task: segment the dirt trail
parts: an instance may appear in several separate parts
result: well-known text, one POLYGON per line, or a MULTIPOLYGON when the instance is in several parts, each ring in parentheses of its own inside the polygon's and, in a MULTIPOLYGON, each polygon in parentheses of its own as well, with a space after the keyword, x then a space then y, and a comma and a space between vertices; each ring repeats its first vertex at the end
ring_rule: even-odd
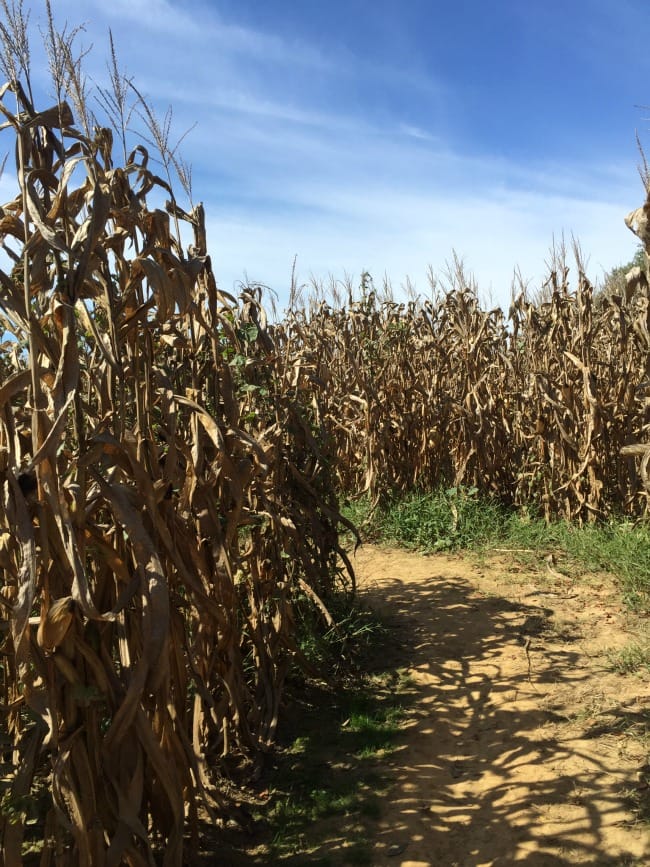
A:
POLYGON ((650 678, 606 671, 606 652, 629 641, 631 624, 609 580, 593 578, 575 585, 553 572, 525 572, 505 560, 480 567, 457 557, 425 556, 365 545, 355 558, 361 592, 387 613, 404 636, 405 660, 418 692, 408 716, 403 747, 389 757, 389 768, 394 780, 374 841, 373 865, 396 867, 478 867, 482 865, 650 865, 650 834, 648 826, 636 821, 625 796, 639 788, 639 770, 647 760, 642 743, 629 729, 645 730, 650 722, 650 678))

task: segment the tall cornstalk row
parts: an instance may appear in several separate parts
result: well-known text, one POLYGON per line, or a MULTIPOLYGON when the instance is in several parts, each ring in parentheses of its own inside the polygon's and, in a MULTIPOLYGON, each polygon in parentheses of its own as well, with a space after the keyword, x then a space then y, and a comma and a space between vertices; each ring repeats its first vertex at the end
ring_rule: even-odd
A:
POLYGON ((0 781, 0 830, 4 865, 21 865, 24 853, 39 848, 41 865, 181 864, 187 829, 196 836, 200 811, 215 818, 222 806, 218 778, 233 759, 252 758, 271 745, 277 724, 283 683, 292 659, 301 658, 293 620, 296 598, 316 606, 328 621, 327 599, 337 580, 353 580, 339 569, 338 508, 331 470, 333 454, 321 416, 321 387, 314 381, 314 361, 306 347, 289 349, 273 340, 257 293, 248 291, 238 300, 217 290, 206 248, 203 208, 180 209, 169 183, 154 173, 148 150, 140 145, 117 164, 110 129, 80 130, 65 99, 40 112, 15 77, 0 93, 5 132, 15 138, 18 194, 0 208, 0 234, 14 267, 0 272, 0 326, 4 334, 0 391, 0 625, 2 644, 0 731, 5 760, 0 781), (181 237, 193 238, 187 254, 181 237))
POLYGON ((634 444, 646 442, 648 419, 648 288, 641 279, 623 296, 599 297, 586 277, 577 254, 575 288, 569 281, 570 270, 562 254, 557 260, 545 288, 546 301, 534 303, 524 291, 513 302, 507 318, 500 309, 483 310, 475 290, 460 284, 430 301, 400 305, 363 291, 361 300, 336 309, 322 303, 303 316, 300 339, 317 348, 322 377, 328 386, 324 399, 328 427, 336 443, 339 482, 344 493, 369 493, 373 502, 417 488, 430 489, 442 484, 469 487, 513 504, 541 511, 546 517, 585 521, 601 518, 616 511, 638 514, 645 510, 645 497, 634 461, 634 444))
POLYGON ((643 506, 636 483, 636 469, 621 457, 621 449, 628 443, 641 441, 645 437, 642 392, 646 374, 647 350, 632 327, 644 298, 638 295, 627 304, 621 296, 594 300, 593 288, 578 265, 578 284, 575 292, 570 292, 566 267, 552 275, 552 294, 549 302, 535 306, 520 297, 511 311, 513 326, 513 350, 519 363, 520 388, 515 433, 522 457, 517 476, 516 502, 540 504, 547 518, 558 516, 582 520, 601 518, 615 510, 637 513, 643 506))
POLYGON ((303 310, 300 339, 315 347, 320 366, 319 376, 328 384, 323 398, 327 427, 336 443, 338 480, 344 493, 369 493, 374 504, 397 492, 434 487, 443 483, 479 485, 484 491, 501 492, 509 487, 514 473, 508 454, 510 442, 508 415, 513 402, 504 396, 504 388, 513 388, 509 382, 508 337, 500 310, 482 311, 474 292, 461 288, 431 302, 402 304, 378 299, 374 293, 363 294, 362 299, 338 310, 321 303, 306 319, 303 310))
POLYGON ((488 493, 499 493, 508 498, 507 492, 511 489, 514 456, 509 441, 512 385, 509 380, 508 337, 502 312, 498 309, 483 311, 473 290, 461 287, 449 293, 432 313, 440 322, 436 332, 443 376, 437 376, 438 403, 448 406, 449 416, 437 433, 438 443, 449 453, 446 462, 450 469, 449 476, 436 479, 436 483, 449 480, 454 486, 467 485, 488 493))

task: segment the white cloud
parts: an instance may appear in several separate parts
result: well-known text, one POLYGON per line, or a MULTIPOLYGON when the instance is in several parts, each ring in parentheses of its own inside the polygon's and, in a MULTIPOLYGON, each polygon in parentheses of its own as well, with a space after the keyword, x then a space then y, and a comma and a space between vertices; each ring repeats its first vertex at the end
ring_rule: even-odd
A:
POLYGON ((57 0, 57 20, 88 18, 88 40, 96 44, 89 69, 98 81, 104 76, 108 26, 113 25, 120 63, 162 111, 172 102, 180 133, 195 120, 200 124, 183 144, 183 154, 194 166, 195 198, 205 202, 216 278, 227 290, 247 272, 250 279, 270 284, 286 299, 294 254, 301 280, 370 270, 378 279, 386 272, 396 286, 409 274, 421 291, 427 291, 426 268, 442 269, 455 248, 466 260, 484 293, 507 305, 514 266, 539 285, 553 235, 576 236, 590 259, 592 276, 632 257, 636 241, 623 224, 623 216, 643 198, 634 165, 636 155, 631 141, 629 163, 523 164, 501 156, 459 149, 432 115, 421 108, 454 99, 452 86, 391 67, 390 56, 378 66, 340 50, 327 55, 311 43, 227 21, 209 5, 171 3, 167 0, 115 0, 110 4, 88 1, 81 10, 69 0, 57 0), (346 99, 356 84, 369 84, 378 94, 387 85, 418 93, 411 116, 397 107, 394 114, 373 113, 360 97, 346 99))
POLYGON ((459 197, 453 202, 445 198, 361 196, 356 193, 341 203, 348 217, 339 223, 319 213, 298 220, 277 218, 270 220, 252 215, 244 220, 208 215, 209 237, 217 280, 228 290, 247 273, 251 280, 270 284, 286 303, 293 258, 297 254, 298 282, 307 282, 311 274, 325 282, 330 274, 341 279, 345 273, 354 274, 358 282, 362 269, 368 269, 379 282, 386 273, 397 288, 408 275, 421 293, 428 291, 427 271, 429 265, 440 274, 455 249, 476 277, 482 294, 501 306, 508 306, 513 273, 517 265, 533 287, 540 287, 553 238, 564 234, 568 243, 574 233, 591 262, 588 272, 593 279, 602 276, 602 269, 632 258, 636 243, 622 221, 628 205, 531 194, 515 195, 510 199, 459 197))
POLYGON ((399 124, 398 131, 404 135, 417 140, 426 141, 436 141, 436 138, 426 131, 414 125, 408 124, 399 124))
POLYGON ((86 0, 81 10, 78 3, 67 0, 56 0, 55 7, 56 21, 85 19, 88 31, 100 32, 107 25, 111 26, 118 44, 129 35, 127 25, 131 25, 136 29, 138 45, 147 56, 145 60, 153 60, 162 66, 171 53, 181 52, 186 61, 188 78, 195 72, 199 55, 216 65, 224 54, 228 57, 236 55, 249 63, 280 64, 294 67, 298 65, 322 70, 331 69, 333 65, 326 55, 313 46, 298 39, 288 39, 279 35, 225 21, 213 4, 205 3, 178 4, 163 0, 114 0, 109 4, 95 0, 86 0), (169 38, 161 52, 160 37, 169 38))

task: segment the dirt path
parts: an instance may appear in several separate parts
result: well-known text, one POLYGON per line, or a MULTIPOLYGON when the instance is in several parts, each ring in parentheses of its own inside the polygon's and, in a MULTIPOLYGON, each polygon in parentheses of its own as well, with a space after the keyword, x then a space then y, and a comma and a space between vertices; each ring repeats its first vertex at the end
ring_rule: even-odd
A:
POLYGON ((606 652, 629 641, 631 624, 609 580, 594 578, 574 586, 557 574, 525 572, 504 559, 481 568, 457 557, 428 557, 367 545, 357 553, 355 565, 362 593, 391 617, 404 636, 406 660, 418 694, 409 714, 404 746, 388 759, 394 782, 374 839, 373 864, 406 867, 504 865, 650 865, 650 830, 635 819, 626 796, 639 788, 639 770, 647 760, 642 741, 629 730, 646 731, 650 721, 650 678, 607 671, 606 652))

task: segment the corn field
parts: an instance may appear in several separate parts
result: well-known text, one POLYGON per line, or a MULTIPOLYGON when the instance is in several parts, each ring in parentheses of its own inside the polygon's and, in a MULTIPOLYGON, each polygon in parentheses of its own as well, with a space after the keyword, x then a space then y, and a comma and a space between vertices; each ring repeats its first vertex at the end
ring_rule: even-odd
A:
POLYGON ((14 15, 4 32, 6 85, 0 90, 2 133, 15 149, 16 196, 0 207, 0 241, 9 266, 0 271, 0 651, 1 836, 4 865, 180 865, 196 843, 201 816, 217 822, 227 811, 221 784, 230 767, 271 749, 280 716, 283 684, 292 664, 306 665, 297 642, 296 605, 311 605, 331 627, 328 601, 337 590, 354 591, 354 575, 338 531, 351 528, 338 511, 340 497, 368 494, 375 503, 401 492, 445 484, 470 485, 509 504, 540 509, 547 519, 596 520, 617 511, 640 516, 646 509, 649 327, 647 282, 642 274, 624 297, 598 298, 579 265, 575 289, 561 256, 549 278, 544 304, 519 294, 508 313, 481 308, 476 291, 461 284, 429 301, 383 301, 365 284, 360 298, 292 306, 279 322, 268 323, 260 290, 246 287, 238 298, 218 290, 209 256, 202 205, 180 206, 174 193, 170 169, 189 187, 186 168, 167 144, 167 130, 140 101, 165 171, 157 175, 149 146, 126 147, 124 115, 128 84, 113 68, 113 91, 102 93, 111 125, 97 125, 88 111, 79 59, 70 55, 70 35, 50 27, 47 35, 57 100, 43 110, 33 103, 22 21, 14 15))
POLYGON ((185 832, 197 834, 198 811, 220 817, 219 777, 237 757, 253 757, 273 743, 284 678, 300 652, 295 639, 293 599, 306 598, 329 618, 325 601, 336 583, 352 588, 338 540, 339 510, 332 480, 330 439, 319 421, 319 394, 308 352, 288 354, 271 339, 258 293, 245 291, 238 301, 217 289, 207 251, 202 207, 182 211, 168 182, 152 172, 148 150, 140 145, 116 165, 110 129, 79 130, 66 100, 39 112, 15 76, 1 91, 5 129, 15 136, 18 194, 0 209, 0 232, 15 263, 10 272, 0 271, 3 343, 0 407, 2 621, 1 722, 8 773, 2 787, 2 847, 5 866, 18 865, 34 841, 26 838, 27 804, 39 785, 45 785, 40 864, 152 865, 157 851, 166 865, 181 865, 185 832), (189 254, 181 247, 181 222, 192 232, 189 254), (159 194, 168 199, 163 208, 147 204, 159 194))
POLYGON ((304 344, 318 347, 318 381, 326 383, 323 400, 325 424, 336 444, 338 484, 345 493, 368 493, 374 503, 414 489, 430 490, 443 484, 472 487, 503 502, 540 511, 548 520, 560 518, 580 522, 606 518, 613 513, 644 514, 646 505, 643 465, 638 472, 633 456, 644 454, 650 408, 648 289, 644 274, 637 275, 625 297, 596 295, 576 253, 577 284, 572 290, 565 253, 559 251, 542 295, 549 300, 534 304, 524 291, 514 298, 507 316, 499 309, 483 310, 476 292, 458 279, 453 289, 430 300, 398 304, 369 289, 358 299, 334 308, 322 300, 306 313, 293 311, 289 327, 295 349, 304 344))

